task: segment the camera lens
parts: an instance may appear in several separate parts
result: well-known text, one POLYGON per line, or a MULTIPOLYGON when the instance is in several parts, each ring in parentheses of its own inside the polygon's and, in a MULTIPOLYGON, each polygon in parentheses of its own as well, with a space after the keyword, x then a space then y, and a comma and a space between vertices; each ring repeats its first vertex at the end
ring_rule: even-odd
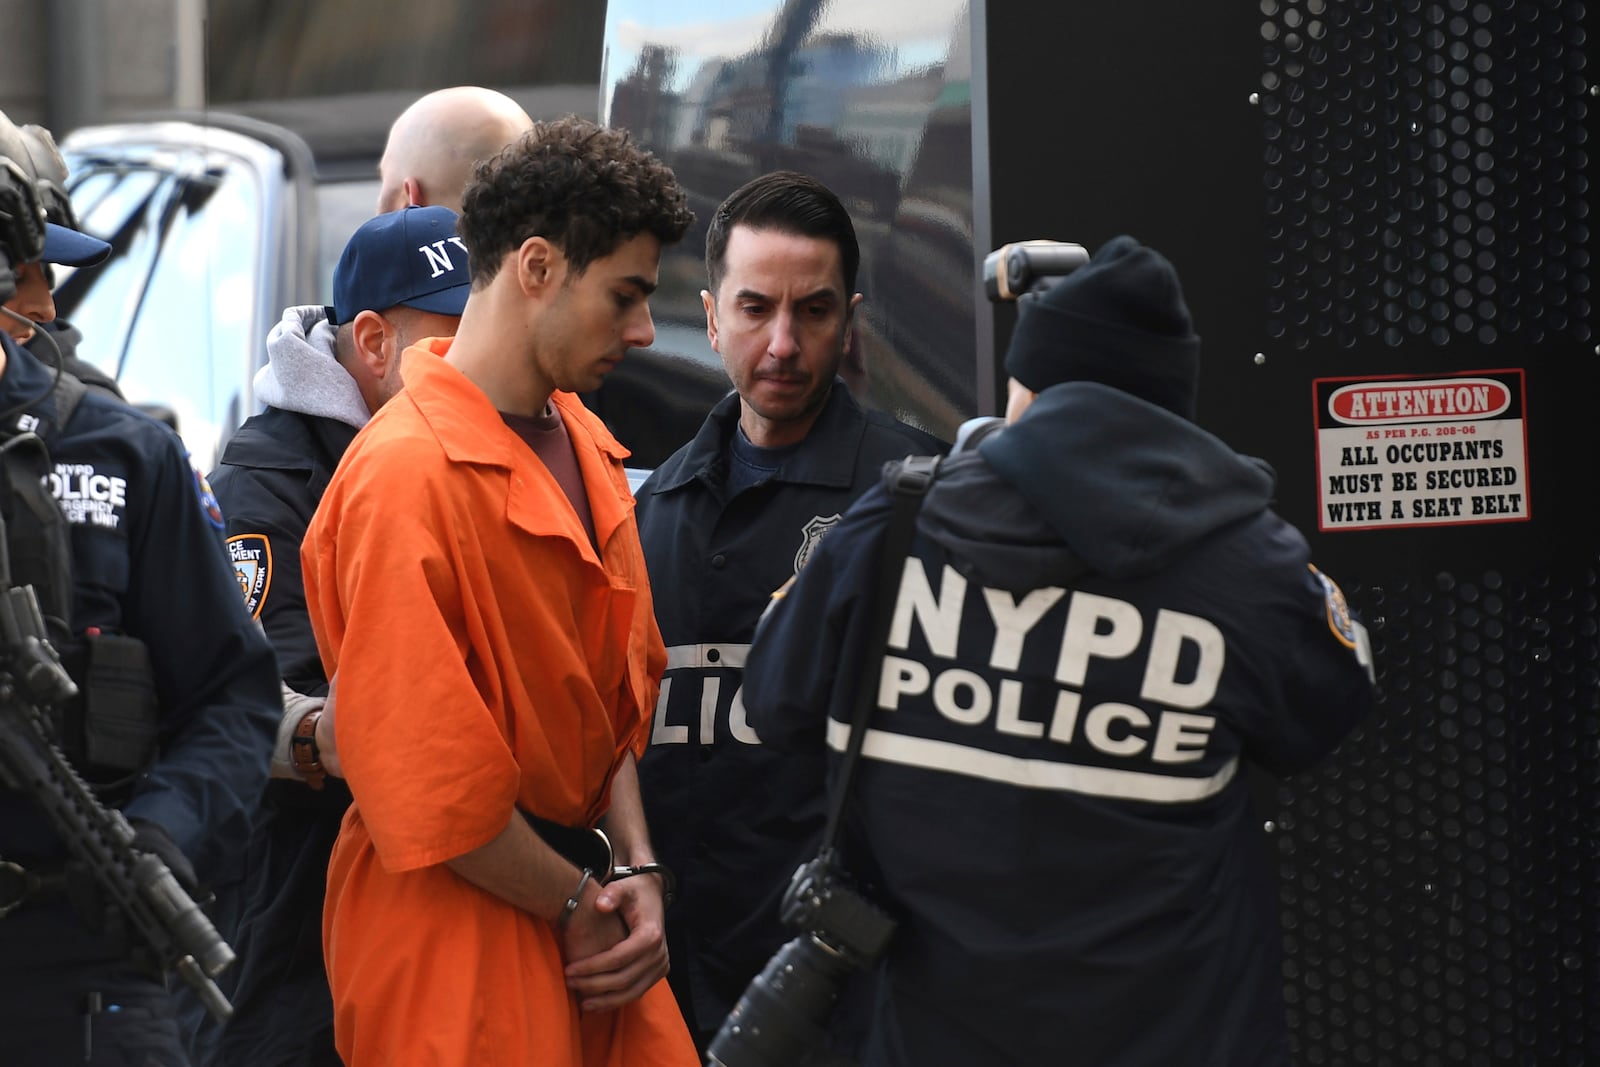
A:
POLYGON ((855 969, 849 961, 807 933, 788 942, 752 981, 708 1048, 709 1061, 719 1067, 793 1067, 821 1042, 845 977, 855 969))
POLYGON ((1022 249, 1014 249, 1008 258, 1007 270, 1008 286, 1013 297, 1031 281, 1028 256, 1022 249))

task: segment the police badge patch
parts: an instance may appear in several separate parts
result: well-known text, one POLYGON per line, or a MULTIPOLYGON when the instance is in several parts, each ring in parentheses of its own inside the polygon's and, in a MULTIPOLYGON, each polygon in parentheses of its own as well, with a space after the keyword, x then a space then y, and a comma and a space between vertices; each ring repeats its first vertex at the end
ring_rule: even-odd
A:
POLYGON ((802 543, 794 559, 795 574, 803 568, 826 532, 839 522, 843 515, 837 513, 829 517, 815 516, 802 527, 802 543))
POLYGON ((229 555, 247 610, 253 619, 258 619, 270 588, 271 574, 271 553, 269 541, 263 534, 241 534, 227 539, 229 555))

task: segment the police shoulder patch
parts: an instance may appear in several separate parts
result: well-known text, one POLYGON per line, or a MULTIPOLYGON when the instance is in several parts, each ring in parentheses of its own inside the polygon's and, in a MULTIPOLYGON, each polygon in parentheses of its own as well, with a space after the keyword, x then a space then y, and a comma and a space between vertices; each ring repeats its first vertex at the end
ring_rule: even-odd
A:
POLYGON ((815 516, 802 527, 802 543, 794 558, 794 569, 797 574, 805 565, 827 532, 843 518, 839 512, 831 516, 815 516))
POLYGON ((765 619, 786 597, 795 583, 797 575, 790 577, 777 589, 770 594, 768 602, 764 608, 758 622, 765 619))
POLYGON ((1336 584, 1313 565, 1307 564, 1308 568, 1322 587, 1324 596, 1326 616, 1330 630, 1337 639, 1348 648, 1355 649, 1357 645, 1356 624, 1350 613, 1347 603, 1342 592, 1336 584))
POLYGON ((196 492, 205 516, 214 528, 221 530, 225 528, 225 521, 217 498, 208 481, 198 468, 191 466, 195 481, 196 492))
POLYGON ((1367 675, 1369 682, 1376 682, 1375 666, 1370 639, 1365 627, 1353 617, 1343 594, 1338 585, 1308 562, 1308 568, 1323 589, 1327 622, 1331 632, 1339 642, 1354 653, 1357 660, 1367 675))
POLYGON ((259 619, 265 600, 270 589, 272 562, 270 544, 266 536, 259 534, 241 534, 227 539, 229 555, 247 610, 253 619, 259 619))

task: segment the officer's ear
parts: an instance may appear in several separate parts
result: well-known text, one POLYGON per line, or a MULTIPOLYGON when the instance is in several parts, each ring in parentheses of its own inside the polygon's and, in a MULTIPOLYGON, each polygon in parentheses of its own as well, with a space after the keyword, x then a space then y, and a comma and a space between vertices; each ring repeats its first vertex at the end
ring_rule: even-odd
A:
POLYGON ((403 180, 402 186, 407 205, 412 206, 428 206, 429 202, 419 180, 414 177, 408 177, 403 180))
POLYGON ((857 292, 847 302, 844 319, 844 329, 847 339, 847 348, 853 344, 853 336, 855 328, 855 317, 857 309, 863 299, 863 294, 857 292))
POLYGON ((358 359, 370 374, 377 379, 383 378, 398 355, 398 332, 380 313, 365 309, 351 321, 352 338, 358 359))
POLYGON ((700 294, 705 314, 708 340, 714 351, 720 352, 718 345, 718 329, 716 319, 716 297, 711 291, 703 289, 700 294))

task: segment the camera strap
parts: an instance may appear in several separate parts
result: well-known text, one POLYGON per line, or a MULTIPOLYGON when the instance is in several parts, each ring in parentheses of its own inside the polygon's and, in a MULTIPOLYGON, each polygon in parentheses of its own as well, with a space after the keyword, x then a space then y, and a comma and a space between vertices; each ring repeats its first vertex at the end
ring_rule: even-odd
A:
POLYGON ((828 818, 818 853, 824 856, 832 852, 850 786, 863 747, 878 688, 878 672, 871 669, 885 654, 893 612, 915 533, 917 514, 938 473, 941 456, 914 456, 885 465, 883 479, 891 495, 891 508, 878 563, 879 578, 875 597, 871 600, 865 659, 867 673, 858 686, 848 740, 830 802, 828 818))

